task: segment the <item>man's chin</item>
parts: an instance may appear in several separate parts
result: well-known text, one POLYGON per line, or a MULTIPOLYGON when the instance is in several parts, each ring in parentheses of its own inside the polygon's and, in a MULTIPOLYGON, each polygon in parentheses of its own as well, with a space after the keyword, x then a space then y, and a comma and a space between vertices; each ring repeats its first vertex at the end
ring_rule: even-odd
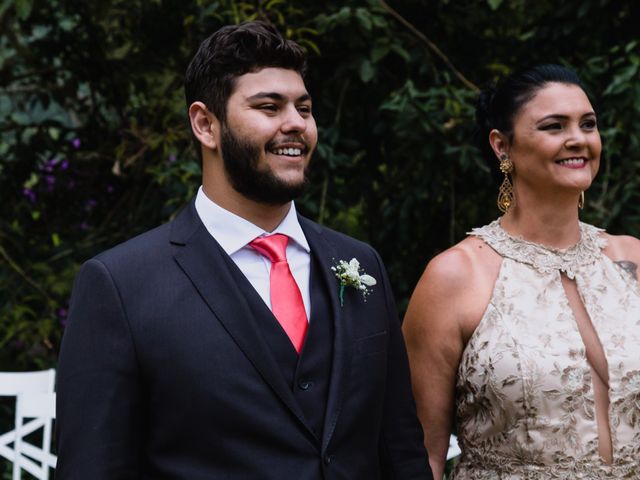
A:
POLYGON ((305 178, 303 181, 299 181, 292 183, 287 183, 280 181, 276 181, 262 182, 252 186, 251 188, 245 188, 246 186, 239 188, 234 188, 242 195, 249 199, 259 203, 275 206, 280 206, 286 204, 302 195, 308 186, 309 181, 305 178))

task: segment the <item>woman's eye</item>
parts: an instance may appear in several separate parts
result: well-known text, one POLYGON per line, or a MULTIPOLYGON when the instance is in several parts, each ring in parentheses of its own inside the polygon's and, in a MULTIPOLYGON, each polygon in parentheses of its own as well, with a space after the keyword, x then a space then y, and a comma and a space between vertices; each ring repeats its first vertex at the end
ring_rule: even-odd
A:
POLYGON ((562 126, 560 123, 554 122, 554 123, 543 125, 539 128, 542 130, 557 130, 562 128, 562 126))
POLYGON ((596 120, 587 120, 582 123, 582 127, 588 129, 593 129, 597 128, 597 124, 596 120))
POLYGON ((311 114, 312 109, 311 106, 303 105, 297 107, 298 111, 302 114, 311 114))

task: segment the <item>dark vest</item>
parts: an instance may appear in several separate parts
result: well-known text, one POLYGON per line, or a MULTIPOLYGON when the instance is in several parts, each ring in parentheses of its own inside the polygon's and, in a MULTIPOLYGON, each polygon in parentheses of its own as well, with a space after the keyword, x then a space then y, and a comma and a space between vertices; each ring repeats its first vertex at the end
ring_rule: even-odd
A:
POLYGON ((333 353, 334 328, 329 294, 322 276, 314 274, 319 268, 316 257, 311 253, 310 288, 311 310, 309 326, 301 354, 297 354, 291 342, 277 320, 257 292, 235 264, 226 254, 223 255, 236 282, 246 299, 264 338, 274 357, 286 382, 290 387, 319 441, 322 437, 322 431, 325 414, 333 353))

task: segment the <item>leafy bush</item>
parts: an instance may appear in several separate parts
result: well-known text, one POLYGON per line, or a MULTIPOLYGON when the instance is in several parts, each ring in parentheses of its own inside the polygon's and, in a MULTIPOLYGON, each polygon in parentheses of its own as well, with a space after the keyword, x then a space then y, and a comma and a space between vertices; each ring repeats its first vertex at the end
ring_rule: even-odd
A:
POLYGON ((307 216, 372 243, 381 253, 389 269, 401 311, 427 260, 462 237, 466 231, 495 217, 496 186, 474 145, 473 110, 478 88, 522 65, 550 61, 568 64, 582 74, 596 104, 605 145, 601 175, 588 194, 584 218, 617 233, 640 234, 640 211, 638 195, 640 84, 635 5, 605 0, 573 0, 560 4, 511 0, 425 2, 400 0, 390 5, 381 0, 299 1, 122 0, 83 2, 70 0, 8 0, 0 3, 0 212, 0 370, 54 366, 65 321, 73 278, 82 262, 102 250, 167 220, 191 197, 199 182, 200 168, 191 146, 181 83, 186 64, 202 39, 221 25, 265 17, 309 50, 311 63, 308 84, 313 96, 321 142, 314 160, 313 186, 298 205, 307 216))

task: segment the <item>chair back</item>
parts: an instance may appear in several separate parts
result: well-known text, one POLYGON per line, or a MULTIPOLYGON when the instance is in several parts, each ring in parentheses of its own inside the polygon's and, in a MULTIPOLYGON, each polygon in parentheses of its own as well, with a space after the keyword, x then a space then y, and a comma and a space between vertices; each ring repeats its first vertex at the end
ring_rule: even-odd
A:
POLYGON ((55 381, 55 369, 47 369, 49 370, 25 372, 0 372, 0 396, 17 396, 17 394, 25 392, 40 392, 45 393, 54 391, 55 381))
POLYGON ((51 453, 51 442, 52 424, 56 414, 56 393, 27 392, 18 394, 16 404, 15 427, 16 437, 14 447, 13 480, 21 480, 21 470, 27 471, 38 480, 48 480, 50 467, 55 469, 57 457, 51 453), (42 430, 41 443, 37 446, 26 440, 24 435, 20 435, 24 430, 27 421, 36 422, 42 430))
MULTIPOLYGON (((55 385, 55 369, 47 369, 49 370, 24 372, 0 372, 0 396, 9 396, 16 397, 22 393, 53 393, 55 385)), ((15 444, 17 437, 23 438, 33 432, 44 427, 44 420, 37 418, 24 423, 18 431, 14 429, 7 432, 0 432, 0 456, 11 462, 15 461, 15 444)))

